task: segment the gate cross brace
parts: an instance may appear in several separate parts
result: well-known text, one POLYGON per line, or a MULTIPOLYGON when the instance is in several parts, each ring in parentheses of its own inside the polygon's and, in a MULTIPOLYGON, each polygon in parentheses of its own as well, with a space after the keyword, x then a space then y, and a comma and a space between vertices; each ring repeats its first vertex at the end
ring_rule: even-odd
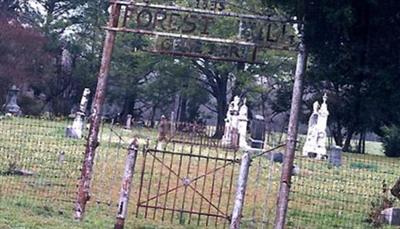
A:
MULTIPOLYGON (((183 182, 183 184, 179 185, 164 192, 147 199, 137 204, 141 206, 147 202, 148 202, 176 190, 182 187, 188 187, 194 191, 196 193, 203 199, 220 213, 226 217, 226 219, 230 217, 223 212, 209 200, 190 184, 183 182)), ((191 180, 191 184, 192 183, 208 176, 209 175, 214 173, 236 162, 237 161, 232 161, 230 162, 225 164, 209 172, 206 171, 206 173, 191 180)), ((156 159, 160 164, 177 177, 182 181, 183 181, 188 178, 183 178, 179 177, 177 173, 171 168, 165 164, 165 163, 152 153, 148 151, 148 153, 156 159)))

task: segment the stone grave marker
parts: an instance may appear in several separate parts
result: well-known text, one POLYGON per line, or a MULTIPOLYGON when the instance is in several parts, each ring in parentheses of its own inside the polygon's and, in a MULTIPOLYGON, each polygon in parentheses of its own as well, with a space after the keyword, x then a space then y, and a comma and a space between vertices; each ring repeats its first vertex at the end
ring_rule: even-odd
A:
POLYGON ((132 127, 132 117, 134 117, 130 114, 127 115, 127 116, 125 128, 126 129, 130 130, 132 127))
POLYGON ((3 106, 3 108, 5 112, 6 113, 14 115, 21 115, 22 113, 20 106, 17 103, 17 97, 20 90, 14 85, 9 89, 7 96, 6 102, 3 106))
POLYGON ((238 120, 239 108, 240 98, 237 96, 235 96, 234 99, 229 105, 225 120, 225 125, 224 134, 222 138, 222 143, 223 145, 232 146, 238 146, 234 144, 238 141, 238 136, 236 136, 238 133, 238 129, 237 131, 238 125, 238 120))
POLYGON ((396 208, 392 207, 393 208, 388 208, 382 211, 381 214, 383 217, 386 223, 390 225, 400 226, 400 208, 396 208))
POLYGON ((251 123, 251 134, 250 138, 251 142, 251 147, 254 148, 263 149, 264 145, 265 135, 265 121, 263 116, 259 115, 255 115, 251 123))
POLYGON ((326 132, 327 124, 327 120, 329 113, 326 102, 327 96, 325 93, 323 97, 323 102, 320 106, 317 100, 313 105, 313 112, 310 117, 306 141, 303 148, 303 156, 314 157, 317 159, 322 159, 327 158, 327 153, 326 146, 327 136, 326 132))
POLYGON ((338 146, 334 145, 336 146, 331 146, 329 151, 328 160, 329 164, 334 165, 332 166, 340 167, 342 164, 342 147, 338 146))
POLYGON ((245 148, 248 147, 246 139, 247 132, 248 118, 248 108, 246 104, 246 100, 244 97, 243 103, 244 104, 240 107, 238 117, 238 123, 239 141, 239 147, 245 148))
POLYGON ((168 127, 168 122, 167 118, 163 115, 162 114, 158 127, 158 141, 167 141, 168 127))
POLYGON ((85 114, 87 107, 88 102, 90 93, 90 89, 86 88, 85 87, 81 100, 80 104, 79 109, 76 113, 75 119, 74 120, 72 126, 68 126, 66 130, 66 136, 72 138, 81 138, 82 136, 83 129, 84 125, 84 120, 85 114))

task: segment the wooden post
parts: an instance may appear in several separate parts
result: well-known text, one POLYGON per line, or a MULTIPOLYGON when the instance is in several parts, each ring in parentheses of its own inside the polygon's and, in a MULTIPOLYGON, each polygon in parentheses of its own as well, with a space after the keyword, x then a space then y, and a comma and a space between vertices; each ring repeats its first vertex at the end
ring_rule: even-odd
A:
POLYGON ((135 165, 138 149, 138 143, 137 139, 134 139, 131 143, 129 147, 127 158, 125 164, 125 166, 123 178, 121 184, 120 197, 119 199, 118 210, 116 218, 115 229, 123 229, 124 227, 125 219, 127 214, 127 210, 129 202, 129 198, 130 194, 132 181, 135 165))
POLYGON ((232 217, 230 227, 230 229, 236 229, 240 228, 240 223, 242 215, 242 211, 244 203, 246 189, 248 177, 249 170, 251 159, 249 153, 245 153, 242 157, 241 160, 240 173, 238 178, 238 182, 236 192, 233 211, 232 212, 232 217))
POLYGON ((305 45, 303 42, 303 38, 301 35, 300 38, 301 42, 299 46, 299 52, 297 58, 296 70, 295 75, 292 97, 291 108, 288 129, 288 133, 286 142, 286 146, 283 165, 281 174, 280 187, 277 200, 277 205, 275 221, 275 229, 283 229, 285 225, 286 216, 288 205, 288 201, 290 189, 292 172, 294 158, 296 145, 298 125, 298 118, 301 105, 302 94, 303 86, 303 79, 306 66, 307 58, 307 54, 305 45))
MULTIPOLYGON (((116 32, 108 30, 106 32, 100 69, 94 101, 91 117, 91 123, 87 140, 84 159, 81 171, 81 176, 80 178, 75 206, 75 219, 82 220, 85 212, 86 203, 90 198, 90 187, 92 175, 94 158, 96 149, 99 144, 98 140, 98 136, 101 119, 101 112, 105 97, 106 90, 112 52, 115 40, 116 32)), ((120 13, 121 6, 113 3, 111 10, 108 26, 117 27, 118 25, 118 20, 120 13)))

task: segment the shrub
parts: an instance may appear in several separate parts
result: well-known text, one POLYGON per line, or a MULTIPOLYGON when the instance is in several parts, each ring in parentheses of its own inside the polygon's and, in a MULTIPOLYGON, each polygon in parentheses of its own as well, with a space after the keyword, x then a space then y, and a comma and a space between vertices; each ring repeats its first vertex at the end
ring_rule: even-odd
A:
POLYGON ((31 115, 36 116, 40 115, 44 106, 43 102, 40 100, 26 96, 21 96, 18 102, 21 107, 22 111, 24 115, 31 115))
POLYGON ((371 171, 375 171, 375 173, 378 169, 379 168, 375 165, 368 164, 360 162, 353 162, 350 164, 350 168, 355 169, 365 169, 371 171))
POLYGON ((397 126, 392 126, 388 127, 386 126, 382 128, 383 133, 383 137, 382 139, 384 148, 384 152, 386 156, 391 157, 400 157, 400 128, 397 126))

